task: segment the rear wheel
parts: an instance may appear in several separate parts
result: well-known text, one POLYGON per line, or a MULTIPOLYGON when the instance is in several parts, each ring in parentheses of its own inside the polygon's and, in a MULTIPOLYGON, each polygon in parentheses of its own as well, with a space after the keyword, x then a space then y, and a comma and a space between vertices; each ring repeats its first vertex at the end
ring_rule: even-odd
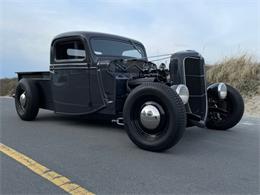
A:
POLYGON ((157 83, 146 83, 137 87, 129 94, 125 103, 123 114, 124 116, 124 121, 127 133, 131 140, 138 146, 143 149, 153 151, 162 151, 170 148, 176 144, 181 138, 184 132, 186 125, 186 114, 184 106, 180 98, 174 90, 163 84, 157 83))
POLYGON ((227 97, 223 100, 219 100, 218 97, 209 97, 209 108, 208 117, 206 123, 207 128, 211 129, 222 130, 226 130, 235 126, 241 119, 243 115, 244 111, 244 102, 242 97, 238 91, 234 88, 228 85, 227 86, 227 97))
POLYGON ((26 79, 21 79, 23 80, 20 80, 17 86, 15 96, 15 102, 16 110, 19 116, 22 120, 28 120, 26 121, 34 120, 36 117, 38 113, 39 109, 39 96, 37 88, 34 82, 26 79))

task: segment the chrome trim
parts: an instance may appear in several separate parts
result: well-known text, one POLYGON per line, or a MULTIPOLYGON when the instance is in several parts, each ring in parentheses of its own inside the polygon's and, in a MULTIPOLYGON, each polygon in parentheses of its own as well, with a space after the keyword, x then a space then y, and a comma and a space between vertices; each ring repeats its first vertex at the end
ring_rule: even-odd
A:
POLYGON ((227 95, 228 89, 227 91, 227 87, 225 83, 214 83, 212 84, 207 87, 207 91, 208 93, 212 93, 220 99, 225 99, 227 95), (224 94, 220 94, 222 93, 224 92, 224 94))
POLYGON ((79 59, 67 59, 61 60, 57 60, 55 56, 54 61, 57 62, 78 62, 86 60, 86 57, 79 59))
POLYGON ((56 66, 63 65, 68 65, 66 66, 75 65, 88 65, 88 63, 60 63, 56 64, 50 64, 51 66, 55 66, 58 65, 56 66))
POLYGON ((97 69, 97 67, 51 67, 50 69, 51 71, 60 70, 65 70, 80 69, 85 69, 89 70, 93 69, 97 69))
POLYGON ((24 109, 26 102, 26 96, 24 91, 20 96, 19 99, 21 105, 24 109))
POLYGON ((149 104, 145 106, 144 106, 141 111, 140 114, 140 121, 143 126, 148 129, 153 130, 157 128, 159 126, 160 122, 160 114, 159 109, 158 109, 154 106, 155 105, 149 104))
POLYGON ((225 84, 226 83, 219 83, 218 86, 217 90, 218 88, 218 95, 220 99, 225 99, 227 95, 227 88, 225 84), (221 93, 223 93, 224 92, 224 98, 221 93), (224 88, 224 91, 221 91, 223 90, 224 88))
POLYGON ((117 125, 124 126, 124 124, 123 117, 119 117, 115 119, 112 119, 111 121, 112 123, 116 123, 117 125))
POLYGON ((171 88, 176 91, 176 92, 179 96, 181 99, 183 103, 183 104, 187 104, 189 100, 189 98, 190 94, 189 96, 189 90, 187 86, 183 84, 178 84, 180 85, 172 85, 171 88), (180 94, 182 88, 183 89, 184 88, 186 90, 184 91, 188 93, 186 94, 187 96, 187 100, 183 99, 182 95, 183 97, 183 95, 180 94))

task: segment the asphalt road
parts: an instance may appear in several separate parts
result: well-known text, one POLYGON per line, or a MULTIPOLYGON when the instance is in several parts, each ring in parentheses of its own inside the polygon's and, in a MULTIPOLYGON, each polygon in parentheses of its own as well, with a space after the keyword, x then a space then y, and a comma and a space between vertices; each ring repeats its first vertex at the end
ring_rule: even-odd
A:
MULTIPOLYGON (((52 112, 41 110, 36 121, 28 122, 20 120, 15 111, 13 99, 0 98, 1 120, 1 143, 6 145, 26 155, 47 167, 69 178, 74 182, 97 194, 196 194, 259 194, 260 173, 259 160, 259 149, 260 119, 244 117, 240 124, 228 131, 214 131, 195 127, 187 129, 183 138, 175 147, 164 153, 155 153, 142 150, 136 147, 129 139, 123 129, 119 128, 107 123, 95 123, 83 120, 56 115, 52 112)), ((37 175, 4 154, 1 154, 1 194, 13 194, 17 193, 30 194, 42 193, 47 194, 56 194, 65 193, 61 189, 37 175)))

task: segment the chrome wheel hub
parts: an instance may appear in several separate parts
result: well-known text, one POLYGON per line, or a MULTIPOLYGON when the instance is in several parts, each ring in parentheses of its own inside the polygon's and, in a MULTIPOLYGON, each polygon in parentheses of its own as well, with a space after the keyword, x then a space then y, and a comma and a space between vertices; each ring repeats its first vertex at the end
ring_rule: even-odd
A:
POLYGON ((26 97, 25 92, 21 94, 19 100, 22 107, 25 107, 26 101, 26 97))
POLYGON ((151 130, 155 129, 159 126, 160 122, 160 113, 157 107, 153 105, 149 104, 143 107, 140 114, 140 120, 142 125, 146 128, 151 130))

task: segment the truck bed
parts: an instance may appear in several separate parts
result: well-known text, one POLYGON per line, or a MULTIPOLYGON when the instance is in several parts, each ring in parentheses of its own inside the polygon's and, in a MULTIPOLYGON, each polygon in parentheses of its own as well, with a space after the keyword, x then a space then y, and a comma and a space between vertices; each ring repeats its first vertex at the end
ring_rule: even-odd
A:
POLYGON ((40 99, 40 108, 51 110, 54 110, 53 101, 52 90, 51 83, 51 79, 50 72, 48 71, 40 71, 36 72, 16 72, 18 76, 18 81, 22 79, 26 79, 33 80, 33 81, 35 84, 37 86, 40 99))
POLYGON ((48 71, 37 71, 35 72, 16 72, 18 76, 18 81, 22 79, 23 78, 31 78, 46 79, 50 79, 50 72, 48 71))

